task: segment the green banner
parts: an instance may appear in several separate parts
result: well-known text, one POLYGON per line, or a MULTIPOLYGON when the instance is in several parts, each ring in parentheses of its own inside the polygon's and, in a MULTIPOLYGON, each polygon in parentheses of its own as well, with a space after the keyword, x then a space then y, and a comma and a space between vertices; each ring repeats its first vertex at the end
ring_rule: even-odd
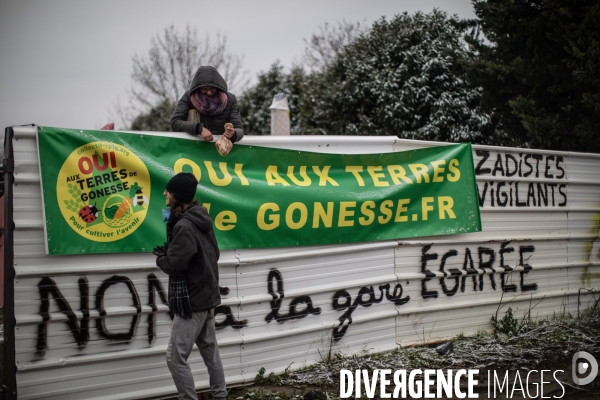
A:
POLYGON ((165 241, 165 200, 163 193, 167 181, 177 172, 193 172, 199 181, 196 198, 210 211, 220 249, 280 247, 361 242, 481 231, 481 226, 471 144, 460 144, 393 153, 352 155, 326 154, 236 144, 226 158, 218 154, 213 143, 149 134, 38 127, 38 139, 48 252, 52 254, 147 252, 165 241))

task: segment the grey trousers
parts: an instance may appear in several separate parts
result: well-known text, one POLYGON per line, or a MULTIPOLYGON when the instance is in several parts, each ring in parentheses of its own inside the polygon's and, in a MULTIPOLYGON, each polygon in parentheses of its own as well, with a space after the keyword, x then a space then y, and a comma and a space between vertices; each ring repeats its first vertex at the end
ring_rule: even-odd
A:
POLYGON ((172 328, 167 350, 167 364, 179 394, 179 398, 183 400, 198 400, 193 376, 187 361, 195 342, 198 348, 209 373, 209 380, 214 399, 226 399, 227 394, 223 369, 216 338, 215 330, 214 309, 194 313, 191 319, 185 319, 175 316, 172 324, 172 328))

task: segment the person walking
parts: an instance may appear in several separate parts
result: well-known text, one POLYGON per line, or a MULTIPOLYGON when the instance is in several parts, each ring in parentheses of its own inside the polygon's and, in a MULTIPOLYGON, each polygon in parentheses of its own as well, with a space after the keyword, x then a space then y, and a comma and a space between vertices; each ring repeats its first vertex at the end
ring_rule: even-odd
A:
POLYGON ((167 350, 166 360, 179 394, 179 400, 197 400, 197 395, 193 375, 187 361, 195 342, 198 348, 209 373, 209 380, 214 399, 225 400, 227 394, 223 369, 215 333, 214 308, 220 304, 218 261, 220 254, 211 219, 206 209, 194 199, 198 182, 192 173, 178 173, 167 183, 165 191, 166 205, 171 207, 171 213, 166 225, 167 241, 164 246, 156 246, 153 252, 157 256, 156 265, 169 276, 169 305, 173 318, 172 328, 167 350))

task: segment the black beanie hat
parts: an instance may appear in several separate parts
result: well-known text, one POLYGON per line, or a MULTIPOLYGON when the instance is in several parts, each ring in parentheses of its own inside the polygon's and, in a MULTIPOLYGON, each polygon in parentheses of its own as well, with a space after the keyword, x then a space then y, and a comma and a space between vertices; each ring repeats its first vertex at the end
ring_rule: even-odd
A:
POLYGON ((166 190, 172 194, 179 201, 185 203, 191 203, 194 199, 198 182, 195 177, 192 173, 185 173, 181 172, 172 177, 166 185, 166 190))

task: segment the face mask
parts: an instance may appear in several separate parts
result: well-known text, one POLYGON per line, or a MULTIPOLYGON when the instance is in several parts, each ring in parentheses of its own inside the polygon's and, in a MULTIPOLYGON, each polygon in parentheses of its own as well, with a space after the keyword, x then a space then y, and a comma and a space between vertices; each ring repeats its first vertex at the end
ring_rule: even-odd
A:
POLYGON ((171 208, 167 207, 163 207, 165 208, 162 208, 162 222, 164 222, 168 221, 171 213, 171 208))

